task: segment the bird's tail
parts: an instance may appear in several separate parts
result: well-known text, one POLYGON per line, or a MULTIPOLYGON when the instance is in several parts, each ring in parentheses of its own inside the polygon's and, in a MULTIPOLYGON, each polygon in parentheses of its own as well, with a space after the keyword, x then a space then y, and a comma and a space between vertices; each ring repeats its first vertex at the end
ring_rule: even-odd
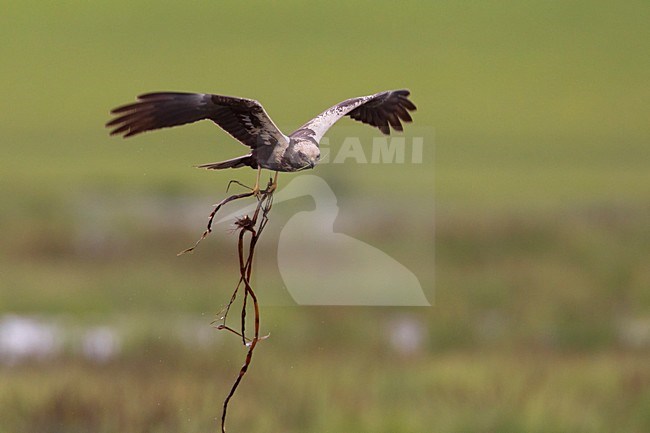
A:
POLYGON ((204 164, 196 166, 196 168, 199 168, 217 170, 229 168, 238 168, 248 166, 253 168, 257 168, 257 163, 253 160, 252 154, 242 156, 238 157, 224 161, 204 164))

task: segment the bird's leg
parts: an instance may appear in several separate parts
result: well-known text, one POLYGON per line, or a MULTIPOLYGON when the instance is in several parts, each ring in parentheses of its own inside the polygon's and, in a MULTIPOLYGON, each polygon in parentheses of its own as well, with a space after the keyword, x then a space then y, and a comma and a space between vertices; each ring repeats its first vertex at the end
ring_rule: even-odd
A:
POLYGON ((260 165, 258 168, 255 185, 252 190, 253 194, 257 197, 259 197, 260 193, 259 181, 260 179, 262 168, 260 165))
POLYGON ((276 190, 277 186, 278 171, 276 171, 272 181, 269 185, 266 192, 269 193, 270 193, 276 190))

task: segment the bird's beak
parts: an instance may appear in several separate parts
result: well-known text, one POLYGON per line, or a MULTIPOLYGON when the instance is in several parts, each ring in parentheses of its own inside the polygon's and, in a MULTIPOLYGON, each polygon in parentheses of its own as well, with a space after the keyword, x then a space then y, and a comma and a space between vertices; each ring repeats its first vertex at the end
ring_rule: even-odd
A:
POLYGON ((316 163, 312 161, 310 161, 310 162, 297 170, 295 171, 302 171, 308 169, 312 169, 315 167, 316 163))

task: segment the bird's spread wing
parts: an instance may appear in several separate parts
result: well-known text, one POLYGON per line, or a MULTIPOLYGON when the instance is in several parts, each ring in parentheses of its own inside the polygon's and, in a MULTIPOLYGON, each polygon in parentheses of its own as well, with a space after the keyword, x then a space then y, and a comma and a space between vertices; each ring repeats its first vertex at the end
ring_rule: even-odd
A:
POLYGON ((381 92, 373 95, 359 97, 346 100, 328 109, 296 130, 291 136, 311 138, 317 143, 331 126, 342 117, 346 115, 354 119, 378 128, 384 134, 390 134, 390 127, 398 131, 403 131, 401 121, 408 122, 413 121, 408 111, 413 111, 417 108, 407 97, 411 94, 407 89, 381 92))
POLYGON ((137 102, 119 107, 110 112, 117 117, 107 123, 106 127, 113 128, 110 135, 132 136, 146 131, 186 124, 209 118, 237 140, 254 149, 260 146, 274 146, 279 142, 290 140, 276 127, 259 102, 250 99, 208 94, 161 92, 140 95, 137 102))

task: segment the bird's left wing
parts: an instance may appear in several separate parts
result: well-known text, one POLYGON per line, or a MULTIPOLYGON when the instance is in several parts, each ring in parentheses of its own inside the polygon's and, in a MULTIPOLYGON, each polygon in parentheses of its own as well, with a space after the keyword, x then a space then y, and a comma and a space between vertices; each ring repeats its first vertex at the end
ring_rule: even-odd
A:
POLYGON ((344 116, 347 115, 353 119, 377 128, 384 134, 390 134, 390 127, 398 131, 404 130, 400 121, 407 122, 413 121, 408 111, 413 111, 417 108, 408 98, 410 91, 404 90, 385 91, 372 95, 348 99, 330 108, 305 124, 290 135, 293 136, 313 139, 317 143, 334 123, 344 116))
POLYGON ((254 149, 260 146, 269 145, 274 146, 279 142, 290 140, 276 126, 258 101, 243 98, 209 94, 170 92, 160 92, 140 95, 137 102, 115 108, 110 113, 117 116, 107 123, 106 127, 113 128, 111 135, 121 135, 128 137, 147 131, 191 123, 205 119, 212 120, 225 131, 245 145, 254 149))

